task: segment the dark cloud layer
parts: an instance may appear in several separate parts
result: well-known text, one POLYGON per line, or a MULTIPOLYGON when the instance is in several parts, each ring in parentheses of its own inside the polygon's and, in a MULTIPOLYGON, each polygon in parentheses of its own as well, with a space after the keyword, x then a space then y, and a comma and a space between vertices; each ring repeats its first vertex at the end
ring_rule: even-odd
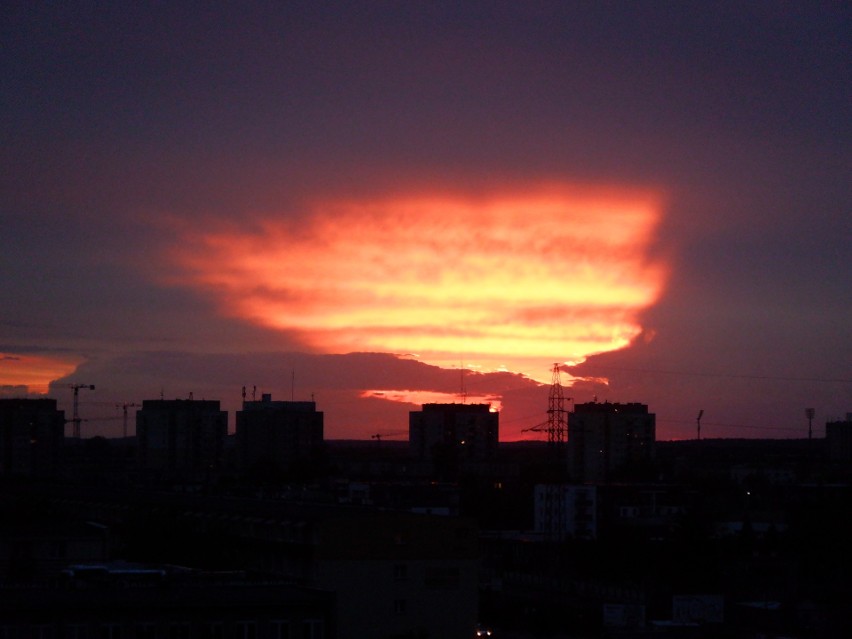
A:
MULTIPOLYGON (((845 3, 456 3, 293 2, 227 6, 190 2, 153 6, 136 3, 43 5, 12 1, 0 6, 0 328, 4 354, 62 352, 89 359, 73 378, 120 389, 124 400, 193 391, 228 394, 253 379, 286 396, 288 367, 300 369, 301 391, 339 402, 340 433, 381 418, 388 401, 356 399, 360 390, 388 387, 387 378, 430 388, 445 372, 389 357, 294 355, 306 349, 299 339, 219 317, 210 301, 171 282, 163 254, 175 248, 175 228, 203 228, 213 220, 251 226, 260 214, 299 223, 309 200, 434 189, 479 192, 549 179, 658 189, 669 198, 652 256, 672 266, 665 295, 643 316, 646 336, 624 351, 596 356, 575 371, 610 376, 610 386, 578 385, 577 400, 645 401, 658 413, 663 437, 692 436, 694 413, 703 408, 720 435, 802 435, 804 407, 816 407, 818 421, 852 411, 852 282, 846 258, 851 234, 852 12, 845 3)), ((520 419, 542 394, 527 399, 504 396, 505 420, 520 419)), ((404 404, 390 406, 404 420, 404 404)))

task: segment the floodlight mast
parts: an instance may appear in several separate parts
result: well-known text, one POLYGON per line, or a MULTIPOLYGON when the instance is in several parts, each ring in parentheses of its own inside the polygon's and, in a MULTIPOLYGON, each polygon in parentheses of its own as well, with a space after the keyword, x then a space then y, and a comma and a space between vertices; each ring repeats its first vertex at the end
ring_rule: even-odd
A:
POLYGON ((804 411, 808 420, 808 439, 811 440, 812 438, 812 422, 815 415, 815 408, 808 408, 804 411))

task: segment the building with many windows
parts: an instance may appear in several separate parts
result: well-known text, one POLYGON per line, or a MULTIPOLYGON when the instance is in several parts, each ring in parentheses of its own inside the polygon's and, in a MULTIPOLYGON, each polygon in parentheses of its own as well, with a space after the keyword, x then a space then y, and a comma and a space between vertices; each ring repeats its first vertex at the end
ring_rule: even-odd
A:
MULTIPOLYGON (((123 543, 151 554, 166 539, 173 563, 201 568, 213 573, 238 569, 248 574, 263 574, 274 580, 331 593, 333 619, 336 639, 414 637, 469 638, 476 624, 480 561, 477 523, 468 518, 423 515, 370 508, 299 503, 291 501, 223 498, 163 492, 123 492, 55 488, 51 503, 58 516, 70 514, 88 520, 96 520, 123 535, 123 543)), ((245 611, 225 619, 228 608, 219 613, 205 603, 203 588, 198 601, 204 608, 198 619, 221 619, 228 637, 252 638, 227 632, 241 620, 257 620, 257 639, 268 638, 266 620, 284 617, 259 612, 250 618, 245 611)), ((291 637, 307 637, 300 620, 291 637)), ((175 599, 170 594, 156 605, 165 605, 175 599)), ((165 621, 165 609, 151 613, 165 621)), ((108 618, 101 613, 98 619, 105 622, 108 618)), ((268 599, 277 598, 272 590, 268 599)))
POLYGON ((443 404, 434 403, 423 405, 421 411, 411 411, 409 415, 409 443, 411 456, 416 459, 434 461, 443 457, 449 457, 461 463, 494 460, 497 453, 499 430, 499 414, 491 409, 490 404, 443 404))
POLYGON ((219 400, 144 400, 141 408, 136 415, 136 427, 139 463, 142 469, 156 472, 163 478, 178 477, 189 479, 202 479, 223 466, 228 419, 226 411, 221 411, 219 400))
POLYGON ((537 484, 534 489, 534 531, 552 539, 573 539, 592 540, 597 537, 597 487, 566 484, 537 484))
POLYGON ((330 639, 336 636, 333 613, 333 596, 330 592, 298 586, 274 579, 253 580, 238 572, 213 573, 156 565, 113 563, 70 565, 53 582, 4 587, 0 607, 0 636, 9 638, 62 639, 330 639))
POLYGON ((317 409, 314 401, 273 401, 270 394, 263 394, 261 401, 243 401, 242 410, 236 413, 236 437, 240 462, 244 469, 261 462, 271 462, 284 469, 296 462, 309 460, 316 457, 323 443, 324 415, 317 409))
POLYGON ((589 483, 600 483, 622 478, 627 474, 638 472, 653 461, 655 445, 655 415, 648 412, 648 406, 640 403, 603 403, 591 402, 576 405, 573 412, 569 413, 568 430, 568 452, 567 467, 573 481, 589 483))

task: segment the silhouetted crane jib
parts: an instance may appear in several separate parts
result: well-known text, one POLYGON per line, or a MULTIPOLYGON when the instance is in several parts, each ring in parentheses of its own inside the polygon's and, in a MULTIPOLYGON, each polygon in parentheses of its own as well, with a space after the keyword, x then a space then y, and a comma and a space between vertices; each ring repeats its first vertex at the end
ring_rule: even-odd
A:
POLYGON ((401 436, 407 434, 407 431, 388 431, 384 432, 381 432, 371 435, 371 439, 375 439, 380 445, 382 439, 387 438, 393 438, 401 436))

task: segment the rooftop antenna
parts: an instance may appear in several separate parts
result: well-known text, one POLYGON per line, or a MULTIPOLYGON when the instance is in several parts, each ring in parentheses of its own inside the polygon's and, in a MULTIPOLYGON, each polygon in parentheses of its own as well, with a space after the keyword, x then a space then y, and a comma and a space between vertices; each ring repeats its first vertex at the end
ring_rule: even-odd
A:
POLYGON ((245 407, 246 399, 246 387, 244 384, 242 387, 242 401, 243 407, 245 407))
POLYGON ((466 403, 465 373, 464 363, 462 357, 460 368, 460 392, 463 404, 466 403))
POLYGON ((698 414, 696 421, 697 425, 697 439, 700 440, 701 438, 701 419, 703 415, 703 409, 701 409, 698 414))
POLYGON ((804 411, 808 420, 808 439, 811 440, 812 438, 812 421, 815 415, 815 411, 814 408, 808 408, 804 411))
POLYGON ((252 401, 256 401, 256 392, 257 388, 255 384, 252 389, 252 401))
POLYGON ((294 369, 291 373, 291 401, 295 401, 295 371, 294 369))

